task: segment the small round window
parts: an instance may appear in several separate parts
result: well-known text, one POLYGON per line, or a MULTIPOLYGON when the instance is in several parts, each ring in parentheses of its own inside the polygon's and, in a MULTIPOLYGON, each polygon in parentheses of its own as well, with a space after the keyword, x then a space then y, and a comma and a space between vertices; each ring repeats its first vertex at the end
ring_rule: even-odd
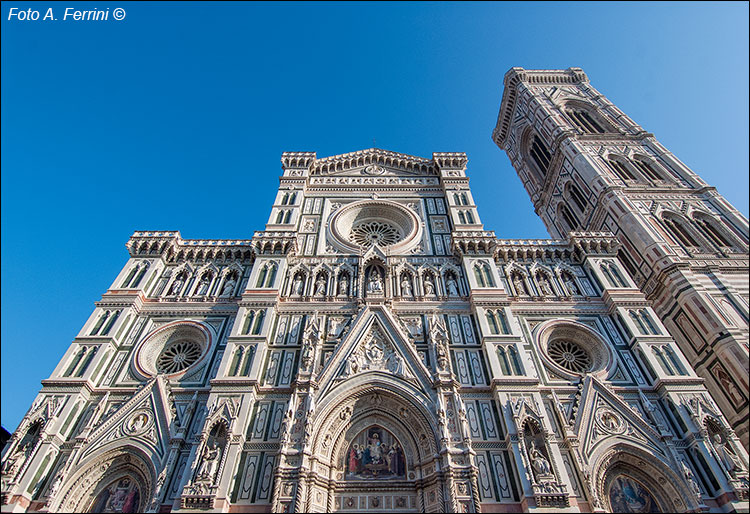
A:
POLYGON ((162 351, 157 360, 157 369, 159 373, 166 374, 171 374, 179 372, 187 368, 199 360, 202 353, 202 349, 200 345, 192 341, 184 340, 169 343, 162 351))
POLYGON ((592 362, 590 354, 583 348, 573 341, 565 340, 556 340, 549 343, 547 351, 551 359, 557 364, 570 371, 578 373, 584 373, 590 370, 592 362))

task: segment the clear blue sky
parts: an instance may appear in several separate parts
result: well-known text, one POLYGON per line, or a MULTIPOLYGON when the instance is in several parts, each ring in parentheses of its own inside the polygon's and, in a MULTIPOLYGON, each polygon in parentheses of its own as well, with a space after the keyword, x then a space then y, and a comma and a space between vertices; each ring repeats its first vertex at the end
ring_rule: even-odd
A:
POLYGON ((1 194, 2 262, 2 425, 13 431, 34 397, 128 257, 124 245, 134 230, 180 230, 185 238, 247 238, 264 227, 278 183, 282 151, 315 151, 322 157, 374 146, 428 158, 434 150, 467 152, 471 184, 485 227, 506 238, 548 238, 507 158, 490 140, 502 93, 502 77, 509 68, 584 68, 593 85, 748 215, 748 3, 691 3, 394 3, 274 4, 252 3, 80 3, 81 8, 125 8, 125 21, 61 21, 65 3, 2 3, 2 190, 1 194), (10 8, 46 10, 52 4, 59 21, 7 21, 10 8))

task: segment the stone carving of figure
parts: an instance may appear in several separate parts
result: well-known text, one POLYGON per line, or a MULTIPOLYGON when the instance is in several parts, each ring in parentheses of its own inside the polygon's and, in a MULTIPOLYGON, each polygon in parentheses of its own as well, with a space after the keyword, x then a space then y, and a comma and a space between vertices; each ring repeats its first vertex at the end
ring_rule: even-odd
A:
POLYGON ((373 269, 370 273, 367 289, 369 293, 383 293, 382 280, 380 274, 377 270, 373 269))
POLYGON ((523 281, 518 273, 513 274, 513 282, 517 295, 523 295, 527 294, 527 292, 524 284, 523 281))
POLYGON ((570 294, 574 296, 579 295, 579 291, 576 285, 574 279, 567 273, 562 274, 563 281, 570 294))
POLYGON ((301 358, 302 369, 305 371, 309 370, 312 363, 314 348, 314 340, 311 338, 305 337, 303 341, 303 346, 301 358))
POLYGON ((531 442, 529 454, 531 460, 532 466, 534 470, 537 475, 551 475, 551 470, 549 462, 542 454, 533 441, 531 442))
POLYGON ((232 296, 236 283, 236 282, 233 276, 230 276, 223 286, 222 291, 220 295, 222 297, 227 297, 232 296))
POLYGON ((739 391, 727 374, 719 365, 713 367, 713 372, 716 377, 719 381, 733 402, 739 405, 743 402, 743 398, 739 391))
POLYGON ((449 297, 454 297, 459 296, 458 288, 457 287, 457 282, 450 274, 447 278, 446 285, 449 297))
POLYGON ((325 279, 323 275, 319 275, 316 282, 315 289, 315 296, 324 296, 325 294, 326 283, 325 279))
POLYGON ((19 445, 15 451, 6 461, 6 474, 11 477, 15 477, 30 453, 32 448, 30 440, 24 446, 19 445))
POLYGON ((425 297, 426 296, 434 296, 435 294, 435 287, 430 275, 425 275, 424 282, 425 297))
POLYGON ((554 296, 552 291, 548 279, 543 273, 539 273, 537 277, 540 287, 542 294, 546 296, 554 296))
POLYGON ((297 296, 301 296, 303 291, 303 281, 300 275, 296 275, 293 284, 292 288, 293 294, 297 296))
POLYGON ((412 297, 413 295, 411 282, 407 275, 403 275, 401 283, 401 292, 403 297, 412 297))
POLYGON ((386 360, 386 368, 395 375, 400 377, 404 377, 404 366, 403 361, 399 355, 395 351, 391 351, 386 360))
POLYGON ((346 275, 342 275, 339 280, 338 293, 339 296, 348 296, 348 279, 346 275))
POLYGON ((138 432, 144 428, 148 420, 148 418, 145 414, 141 413, 135 418, 131 422, 130 427, 133 432, 138 432))
POLYGON ((207 478, 213 481, 214 477, 219 465, 221 454, 221 448, 214 443, 209 446, 206 446, 203 453, 203 459, 199 468, 198 477, 207 478))
POLYGON ((197 291, 197 295, 202 296, 207 294, 210 281, 208 272, 204 274, 199 284, 198 290, 197 291))
POLYGON ((175 295, 179 294, 179 293, 182 288, 184 282, 181 275, 175 279, 170 289, 169 295, 175 295))
POLYGON ((713 445, 716 451, 720 461, 724 468, 733 476, 736 471, 741 469, 741 463, 739 458, 730 447, 728 441, 722 442, 721 434, 715 433, 712 438, 713 445))
POLYGON ((680 460, 683 475, 686 481, 691 488, 695 494, 699 499, 701 496, 701 492, 699 487, 696 481, 693 473, 687 465, 684 460, 680 460))
POLYGON ((54 498, 59 490, 63 480, 63 474, 62 470, 56 474, 54 479, 48 491, 47 495, 50 500, 54 499, 54 498))

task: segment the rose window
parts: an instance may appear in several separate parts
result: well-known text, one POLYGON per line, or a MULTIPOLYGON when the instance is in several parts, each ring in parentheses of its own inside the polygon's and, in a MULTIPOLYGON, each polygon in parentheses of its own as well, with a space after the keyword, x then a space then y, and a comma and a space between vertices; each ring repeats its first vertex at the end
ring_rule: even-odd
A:
POLYGON ((547 348, 547 352, 550 357, 555 363, 568 370, 578 373, 586 372, 590 370, 592 363, 592 359, 588 352, 576 343, 568 340, 557 340, 550 342, 547 348))
POLYGON ((352 228, 350 236, 351 241, 360 246, 367 247, 377 244, 384 247, 394 244, 401 239, 400 231, 392 225, 381 221, 368 221, 355 226, 352 228))
POLYGON ((200 345, 194 342, 186 340, 180 340, 166 346, 159 356, 156 363, 159 373, 170 374, 179 372, 187 368, 199 360, 202 353, 202 349, 200 345))

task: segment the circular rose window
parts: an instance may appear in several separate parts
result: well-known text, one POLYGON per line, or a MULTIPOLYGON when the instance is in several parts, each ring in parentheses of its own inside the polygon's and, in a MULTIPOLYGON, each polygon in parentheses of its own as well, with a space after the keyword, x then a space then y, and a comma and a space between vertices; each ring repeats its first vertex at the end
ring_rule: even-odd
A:
POLYGON ((360 223, 352 228, 350 239, 355 243, 361 246, 366 247, 376 244, 383 246, 387 246, 397 243, 401 238, 400 230, 389 223, 381 221, 370 221, 360 223))
POLYGON ((328 225, 330 240, 338 249, 348 253, 358 253, 361 249, 370 247, 376 244, 382 248, 387 248, 391 254, 407 253, 419 244, 422 236, 422 223, 415 213, 410 209, 398 203, 384 200, 365 200, 351 203, 342 207, 334 213, 328 225))
POLYGON ((547 351, 553 361, 564 368, 577 373, 583 373, 590 370, 592 362, 591 357, 587 351, 573 341, 565 340, 556 340, 549 343, 547 351))
POLYGON ((201 324, 191 321, 181 321, 171 323, 149 334, 137 349, 135 358, 133 362, 135 369, 142 375, 148 377, 159 375, 174 375, 184 373, 189 373, 189 369, 197 369, 201 362, 205 362, 205 358, 212 344, 212 337, 207 328, 201 324))
POLYGON ((182 340, 171 343, 167 346, 162 351, 157 360, 156 366, 159 373, 166 374, 171 374, 179 372, 187 368, 196 362, 200 357, 202 353, 202 349, 200 345, 192 341, 186 340, 182 340))

